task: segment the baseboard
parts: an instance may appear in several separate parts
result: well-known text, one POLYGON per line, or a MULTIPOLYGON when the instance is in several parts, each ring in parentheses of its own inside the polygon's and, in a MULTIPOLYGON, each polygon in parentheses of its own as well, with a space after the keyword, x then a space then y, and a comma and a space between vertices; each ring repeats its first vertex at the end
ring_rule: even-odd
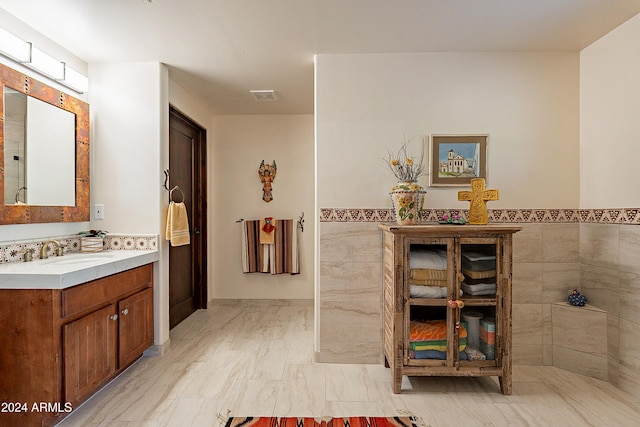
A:
POLYGON ((162 356, 168 352, 170 348, 170 339, 167 339, 163 344, 157 345, 153 345, 145 350, 143 353, 144 358, 145 357, 153 357, 162 356))

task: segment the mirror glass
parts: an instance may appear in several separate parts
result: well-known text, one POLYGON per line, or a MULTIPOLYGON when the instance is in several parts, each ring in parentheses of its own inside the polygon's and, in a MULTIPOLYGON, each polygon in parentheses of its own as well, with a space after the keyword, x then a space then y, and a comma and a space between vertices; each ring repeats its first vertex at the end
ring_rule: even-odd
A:
POLYGON ((75 206, 75 114, 7 87, 4 87, 4 118, 5 195, 4 203, 52 206, 75 206))
POLYGON ((0 63, 0 165, 0 224, 19 224, 65 222, 85 222, 90 220, 90 182, 89 105, 83 101, 0 63))

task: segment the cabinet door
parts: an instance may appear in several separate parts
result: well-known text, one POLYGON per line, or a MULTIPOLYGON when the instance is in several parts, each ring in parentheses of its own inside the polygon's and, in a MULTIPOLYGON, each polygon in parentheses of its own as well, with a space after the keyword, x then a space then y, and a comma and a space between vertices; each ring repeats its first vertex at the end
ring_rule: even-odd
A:
POLYGON ((404 334, 404 365, 437 368, 451 367, 456 363, 459 351, 455 350, 457 343, 453 341, 455 332, 455 321, 452 317, 453 309, 449 307, 448 301, 457 298, 455 283, 456 278, 455 259, 455 242, 453 238, 439 237, 407 237, 405 241, 403 268, 404 284, 404 334))
POLYGON ((113 304, 83 317, 73 322, 63 326, 64 356, 64 389, 65 401, 75 403, 83 401, 88 397, 112 376, 116 369, 117 321, 116 306, 113 304))
POLYGON ((137 293, 123 300, 118 303, 118 311, 120 318, 120 323, 119 338, 120 342, 119 351, 119 367, 124 368, 141 356, 144 350, 153 344, 153 294, 151 288, 137 293))
POLYGON ((460 286, 463 292, 461 298, 465 305, 460 314, 461 320, 466 322, 468 337, 468 347, 480 352, 469 351, 469 360, 478 361, 485 361, 492 366, 496 366, 496 344, 500 344, 499 334, 502 330, 500 323, 502 319, 502 297, 505 291, 502 279, 504 275, 502 264, 501 242, 499 237, 460 238, 460 268, 463 280, 460 286))

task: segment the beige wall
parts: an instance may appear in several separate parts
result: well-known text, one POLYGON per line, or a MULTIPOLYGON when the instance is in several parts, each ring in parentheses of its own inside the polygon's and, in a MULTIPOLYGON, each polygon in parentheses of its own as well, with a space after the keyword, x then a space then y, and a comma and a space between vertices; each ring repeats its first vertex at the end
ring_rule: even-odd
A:
POLYGON ((638 15, 580 52, 580 59, 580 191, 580 207, 587 209, 636 207, 640 206, 640 193, 637 188, 640 152, 640 122, 637 118, 640 110, 640 58, 638 54, 638 40, 640 40, 640 15, 638 15))
POLYGON ((212 143, 208 152, 210 192, 209 217, 210 239, 209 263, 210 299, 314 299, 314 228, 313 182, 314 172, 313 149, 313 115, 292 115, 287 116, 219 116, 214 118, 212 131, 209 139, 212 143), (258 219, 266 217, 298 219, 303 211, 305 215, 304 232, 298 231, 301 275, 268 275, 259 273, 243 274, 241 264, 241 224, 235 222, 240 219, 258 219), (278 168, 276 177, 273 183, 273 200, 267 203, 262 200, 262 184, 259 179, 258 168, 262 160, 270 164, 275 159, 278 168))
MULTIPOLYGON (((492 208, 576 208, 579 202, 579 89, 578 85, 579 57, 577 53, 427 53, 408 54, 318 55, 316 59, 317 182, 318 208, 345 207, 391 207, 388 192, 396 182, 382 160, 388 149, 395 150, 400 146, 404 135, 420 137, 431 134, 490 134, 488 154, 488 186, 500 189, 500 200, 492 203, 492 208)), ((425 208, 462 208, 469 204, 457 200, 458 188, 428 187, 425 208)))

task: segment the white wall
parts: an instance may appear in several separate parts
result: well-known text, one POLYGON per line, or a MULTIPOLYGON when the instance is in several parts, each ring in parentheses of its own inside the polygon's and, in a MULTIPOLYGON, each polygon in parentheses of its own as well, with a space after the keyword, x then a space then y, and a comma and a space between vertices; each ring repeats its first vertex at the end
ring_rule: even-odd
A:
MULTIPOLYGON (((160 145, 163 126, 160 108, 161 78, 162 65, 158 63, 123 63, 119 64, 98 64, 90 66, 91 79, 94 83, 90 96, 92 123, 92 204, 104 203, 105 217, 104 221, 95 221, 94 225, 114 233, 127 233, 131 234, 158 233, 161 215, 160 209, 149 209, 150 206, 158 206, 161 194, 163 173, 160 161, 160 145)), ((168 111, 168 105, 162 109, 168 111)))
POLYGON ((580 71, 580 153, 581 163, 580 192, 580 207, 584 209, 601 208, 626 208, 640 206, 640 193, 637 188, 640 165, 640 121, 638 117, 640 109, 640 58, 639 52, 640 29, 640 14, 583 50, 580 55, 581 66, 580 71))
POLYGON ((214 118, 212 149, 208 150, 209 182, 212 189, 208 208, 209 240, 209 298, 215 299, 313 299, 313 272, 314 204, 313 115, 292 115, 288 116, 219 116, 214 118), (235 221, 241 218, 249 220, 268 217, 297 219, 304 210, 305 216, 304 232, 299 234, 301 275, 268 275, 259 273, 243 274, 241 264, 241 224, 235 221), (273 185, 273 200, 267 203, 262 200, 262 184, 259 179, 258 168, 263 159, 268 163, 276 161, 278 169, 273 185))
MULTIPOLYGON (((318 169, 318 207, 391 207, 388 191, 395 181, 382 160, 388 149, 397 150, 405 133, 407 137, 433 134, 490 134, 488 157, 488 187, 500 189, 500 201, 491 202, 490 208, 577 208, 579 192, 578 53, 428 53, 409 54, 319 55, 316 59, 316 97, 318 169)), ((468 208, 468 202, 457 202, 457 188, 428 188, 425 208, 468 208)))
MULTIPOLYGON (((166 193, 162 186, 164 162, 163 147, 168 147, 168 72, 166 67, 159 63, 139 63, 91 64, 90 69, 91 87, 90 98, 92 122, 91 149, 92 169, 91 178, 91 205, 98 203, 104 204, 104 220, 94 220, 92 211, 92 228, 99 228, 115 234, 150 234, 163 235, 166 193)), ((161 261, 156 267, 154 292, 155 344, 161 344, 169 339, 168 300, 168 248, 161 238, 159 244, 161 261)))

